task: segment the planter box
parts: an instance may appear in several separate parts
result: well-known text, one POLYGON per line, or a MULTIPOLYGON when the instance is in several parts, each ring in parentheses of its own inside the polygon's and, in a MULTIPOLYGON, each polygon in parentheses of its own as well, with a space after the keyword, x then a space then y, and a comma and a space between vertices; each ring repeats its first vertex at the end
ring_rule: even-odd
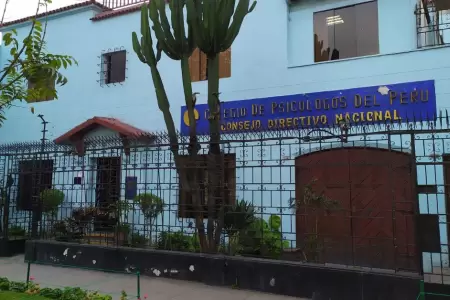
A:
POLYGON ((0 239, 0 257, 10 257, 18 254, 22 254, 25 253, 25 245, 26 239, 24 238, 16 239, 0 239))
POLYGON ((200 282, 211 285, 232 287, 293 296, 309 298, 316 300, 348 300, 352 299, 377 300, 381 299, 400 300, 416 299, 419 292, 419 283, 421 276, 410 274, 398 274, 368 271, 311 264, 245 257, 231 257, 220 255, 214 255, 121 247, 109 247, 48 241, 27 241, 25 259, 32 262, 94 268, 102 270, 129 272, 139 272, 143 275, 179 279, 200 282))

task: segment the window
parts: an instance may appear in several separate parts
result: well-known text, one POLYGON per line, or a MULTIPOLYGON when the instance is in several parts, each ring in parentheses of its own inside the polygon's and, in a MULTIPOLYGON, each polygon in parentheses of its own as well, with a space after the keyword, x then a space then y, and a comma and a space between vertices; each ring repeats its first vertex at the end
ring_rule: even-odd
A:
POLYGON ((450 0, 419 0, 415 12, 416 16, 417 38, 417 44, 418 48, 450 44, 450 0))
POLYGON ((379 53, 378 29, 378 17, 377 0, 360 4, 327 11, 319 12, 314 14, 314 61, 318 62, 377 54, 379 53))
POLYGON ((55 98, 55 78, 48 78, 46 85, 49 90, 49 91, 44 94, 45 95, 39 95, 38 97, 37 93, 42 94, 43 91, 40 90, 35 92, 33 91, 29 91, 34 89, 36 85, 33 81, 29 80, 28 81, 28 90, 30 94, 30 98, 26 101, 29 103, 41 102, 46 101, 54 100, 55 98))
MULTIPOLYGON (((208 59, 206 55, 197 48, 193 53, 189 60, 190 71, 191 77, 192 82, 203 81, 208 79, 207 68, 208 59)), ((231 77, 231 49, 229 49, 219 54, 219 78, 226 78, 231 77)))
MULTIPOLYGON (((199 183, 199 190, 202 203, 202 210, 204 219, 208 217, 208 183, 209 179, 208 176, 207 163, 208 155, 198 155, 198 162, 191 167, 188 163, 184 164, 183 168, 180 172, 190 172, 194 171, 197 172, 197 179, 199 183)), ((224 199, 225 205, 232 205, 235 203, 236 191, 236 180, 235 176, 236 168, 236 158, 235 154, 224 154, 223 173, 223 182, 219 183, 224 186, 224 199)), ((193 205, 193 195, 186 190, 180 182, 180 186, 178 212, 179 217, 190 218, 194 218, 197 211, 193 205)), ((221 206, 220 203, 216 203, 216 213, 221 206)))
POLYGON ((109 84, 118 83, 125 81, 126 75, 125 77, 126 63, 126 51, 122 50, 124 51, 119 51, 103 54, 102 59, 103 57, 103 77, 104 75, 103 81, 105 84, 109 84))
POLYGON ((44 190, 52 187, 53 164, 53 160, 31 160, 27 161, 19 161, 19 173, 17 201, 17 210, 33 210, 40 204, 38 203, 40 193, 44 190))

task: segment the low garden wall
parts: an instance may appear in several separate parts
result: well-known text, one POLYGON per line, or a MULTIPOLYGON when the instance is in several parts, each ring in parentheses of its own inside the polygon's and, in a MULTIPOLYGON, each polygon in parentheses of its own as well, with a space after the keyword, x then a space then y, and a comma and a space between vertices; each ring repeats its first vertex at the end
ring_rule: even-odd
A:
POLYGON ((254 290, 271 293, 308 298, 316 300, 339 300, 362 299, 367 300, 392 299, 399 299, 403 300, 416 299, 419 293, 420 276, 409 274, 379 272, 341 268, 326 267, 322 265, 235 256, 213 255, 206 254, 122 247, 106 247, 82 244, 68 243, 43 240, 30 241, 26 242, 26 250, 25 259, 34 263, 74 266, 82 268, 93 268, 108 271, 123 271, 133 273, 138 271, 143 275, 200 282, 211 285, 254 290))

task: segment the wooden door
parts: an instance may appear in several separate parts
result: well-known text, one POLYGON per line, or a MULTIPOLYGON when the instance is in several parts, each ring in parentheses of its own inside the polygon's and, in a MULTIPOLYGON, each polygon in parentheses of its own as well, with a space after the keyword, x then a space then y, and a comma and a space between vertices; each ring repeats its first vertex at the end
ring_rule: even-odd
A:
MULTIPOLYGON (((314 253, 307 254, 308 260, 319 261, 324 261, 342 264, 347 264, 351 263, 351 232, 350 199, 348 181, 349 166, 348 163, 348 152, 345 150, 321 151, 319 156, 315 153, 300 156, 296 160, 296 198, 299 202, 304 200, 303 190, 310 184, 317 195, 323 194, 331 200, 339 201, 340 205, 340 211, 326 211, 314 207, 298 206, 297 211, 297 244, 299 245, 312 243, 309 239, 318 238, 317 243, 319 248, 316 258, 314 253)), ((309 249, 308 252, 314 252, 309 249)))
POLYGON ((372 267, 376 268, 417 270, 418 266, 416 253, 414 219, 416 211, 414 181, 412 176, 410 155, 399 152, 373 148, 341 148, 316 152, 296 158, 296 199, 302 197, 305 185, 315 179, 314 189, 317 194, 323 193, 328 198, 339 202, 338 210, 328 214, 321 209, 303 208, 297 212, 297 243, 302 246, 306 234, 311 232, 314 223, 313 218, 320 223, 318 233, 322 241, 321 262, 372 267))

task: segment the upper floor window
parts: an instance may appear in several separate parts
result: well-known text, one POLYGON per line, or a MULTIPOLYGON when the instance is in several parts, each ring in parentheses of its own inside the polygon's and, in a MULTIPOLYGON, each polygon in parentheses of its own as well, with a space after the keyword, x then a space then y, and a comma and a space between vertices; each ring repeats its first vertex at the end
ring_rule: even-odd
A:
POLYGON ((344 7, 326 11, 318 12, 314 14, 314 61, 318 62, 377 54, 379 53, 378 18, 377 0, 356 5, 344 7))
POLYGON ((36 88, 36 82, 31 81, 33 80, 28 80, 28 89, 30 97, 27 101, 29 103, 40 102, 54 100, 55 98, 55 78, 50 77, 44 80, 44 82, 48 89, 45 90, 40 88, 36 88))
MULTIPOLYGON (((206 55, 197 48, 193 53, 189 60, 190 71, 191 77, 192 82, 203 81, 208 79, 208 73, 207 69, 208 59, 206 55)), ((231 49, 229 49, 219 54, 219 78, 226 78, 231 77, 231 49)))
POLYGON ((450 44, 450 0, 418 0, 415 13, 417 18, 416 20, 417 28, 417 44, 418 48, 448 44, 450 44))
POLYGON ((103 83, 106 84, 119 83, 125 81, 126 75, 125 76, 126 66, 126 50, 118 51, 102 54, 103 66, 103 83))

